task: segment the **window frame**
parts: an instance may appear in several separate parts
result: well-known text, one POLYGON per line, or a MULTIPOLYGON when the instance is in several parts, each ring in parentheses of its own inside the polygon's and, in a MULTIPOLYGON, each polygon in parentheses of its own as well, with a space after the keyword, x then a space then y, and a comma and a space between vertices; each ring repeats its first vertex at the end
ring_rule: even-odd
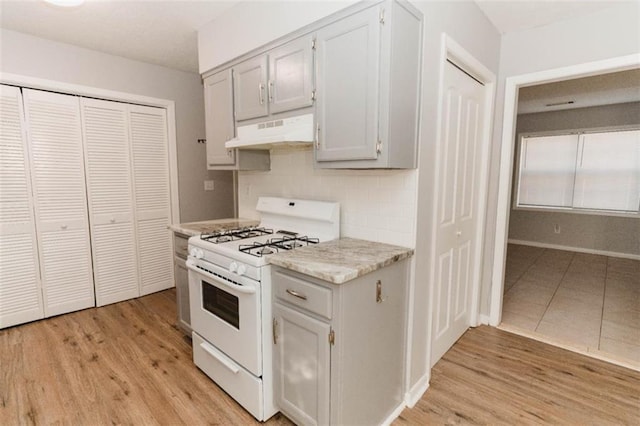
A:
POLYGON ((585 134, 625 131, 640 131, 640 124, 636 125, 612 126, 586 129, 571 129, 555 130, 535 132, 519 132, 516 137, 515 146, 515 158, 512 176, 513 188, 512 186, 511 207, 512 210, 538 212, 558 212, 602 216, 623 217, 636 218, 640 217, 640 208, 634 212, 629 212, 613 210, 606 210, 570 207, 538 206, 527 205, 527 206, 518 205, 518 196, 519 196, 522 154, 523 138, 556 136, 569 135, 575 135, 579 136, 585 134))

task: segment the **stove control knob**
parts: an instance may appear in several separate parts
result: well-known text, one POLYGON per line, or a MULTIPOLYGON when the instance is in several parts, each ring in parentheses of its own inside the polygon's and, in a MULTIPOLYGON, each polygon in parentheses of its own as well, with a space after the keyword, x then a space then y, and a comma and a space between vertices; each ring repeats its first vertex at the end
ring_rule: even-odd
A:
POLYGON ((240 264, 237 269, 237 274, 241 276, 245 274, 246 272, 246 266, 244 264, 240 264))
POLYGON ((204 256, 204 251, 196 247, 194 247, 190 249, 190 255, 195 258, 198 259, 202 259, 204 256))
POLYGON ((235 262, 231 262, 229 266, 229 271, 233 273, 235 273, 238 269, 238 264, 235 262))

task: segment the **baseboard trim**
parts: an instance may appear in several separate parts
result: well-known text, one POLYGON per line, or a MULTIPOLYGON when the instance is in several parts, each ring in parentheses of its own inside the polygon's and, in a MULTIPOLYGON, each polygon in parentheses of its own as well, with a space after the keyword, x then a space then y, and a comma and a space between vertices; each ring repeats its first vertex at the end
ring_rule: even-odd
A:
POLYGON ((577 247, 565 246, 561 245, 529 241, 524 240, 508 239, 508 243, 513 244, 537 247, 554 249, 599 255, 636 260, 640 260, 640 255, 600 250, 577 247))
POLYGON ((481 314, 479 316, 479 320, 481 325, 489 325, 490 318, 489 315, 485 315, 481 314))
POLYGON ((428 390, 429 386, 429 382, 430 376, 429 372, 421 378, 418 381, 405 395, 405 403, 408 408, 413 408, 418 401, 420 400, 424 393, 428 390))
POLYGON ((399 417, 399 416, 406 407, 406 404, 403 400, 397 408, 380 424, 383 426, 387 426, 391 425, 392 422, 399 417))

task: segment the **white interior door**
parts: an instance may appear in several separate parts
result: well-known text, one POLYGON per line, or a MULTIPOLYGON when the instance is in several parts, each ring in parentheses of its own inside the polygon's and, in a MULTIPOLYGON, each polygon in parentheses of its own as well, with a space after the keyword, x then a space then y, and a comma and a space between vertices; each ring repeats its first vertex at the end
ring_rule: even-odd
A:
POLYGON ((470 324, 470 314, 472 303, 473 286, 478 280, 476 266, 480 259, 476 258, 479 231, 477 202, 481 167, 480 160, 485 91, 484 86, 447 61, 444 70, 444 83, 441 109, 440 138, 438 142, 438 166, 436 185, 435 257, 434 272, 434 309, 432 335, 432 350, 431 365, 435 364, 466 330, 470 324))
POLYGON ((24 118, 21 92, 19 88, 1 85, 0 90, 0 309, 0 328, 6 327, 42 318, 44 314, 42 301, 35 229, 35 221, 32 202, 24 118))
POLYGON ((46 317, 95 306, 87 209, 79 97, 27 89, 23 89, 23 93, 30 151, 37 234, 43 287, 44 308, 46 317))
POLYGON ((96 300, 97 307, 137 297, 139 293, 137 258, 134 224, 133 201, 127 111, 128 106, 122 103, 91 99, 82 99, 83 124, 87 181, 96 300))
POLYGON ((166 110, 159 108, 129 105, 130 140, 134 190, 135 224, 138 248, 140 283, 140 295, 144 295, 174 286, 173 271, 173 254, 171 236, 168 226, 171 222, 171 213, 166 110))

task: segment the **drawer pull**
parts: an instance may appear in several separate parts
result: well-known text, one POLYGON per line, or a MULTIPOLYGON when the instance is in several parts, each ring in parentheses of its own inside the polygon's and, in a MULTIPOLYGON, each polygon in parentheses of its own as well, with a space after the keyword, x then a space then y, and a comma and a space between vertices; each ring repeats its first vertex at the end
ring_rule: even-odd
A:
POLYGON ((239 368, 235 366, 228 361, 223 358, 210 348, 208 346, 206 343, 202 342, 199 347, 206 352, 226 368, 233 374, 237 374, 239 372, 239 368))
POLYGON ((290 289, 286 289, 286 293, 303 300, 307 300, 307 298, 306 296, 295 291, 290 289))

